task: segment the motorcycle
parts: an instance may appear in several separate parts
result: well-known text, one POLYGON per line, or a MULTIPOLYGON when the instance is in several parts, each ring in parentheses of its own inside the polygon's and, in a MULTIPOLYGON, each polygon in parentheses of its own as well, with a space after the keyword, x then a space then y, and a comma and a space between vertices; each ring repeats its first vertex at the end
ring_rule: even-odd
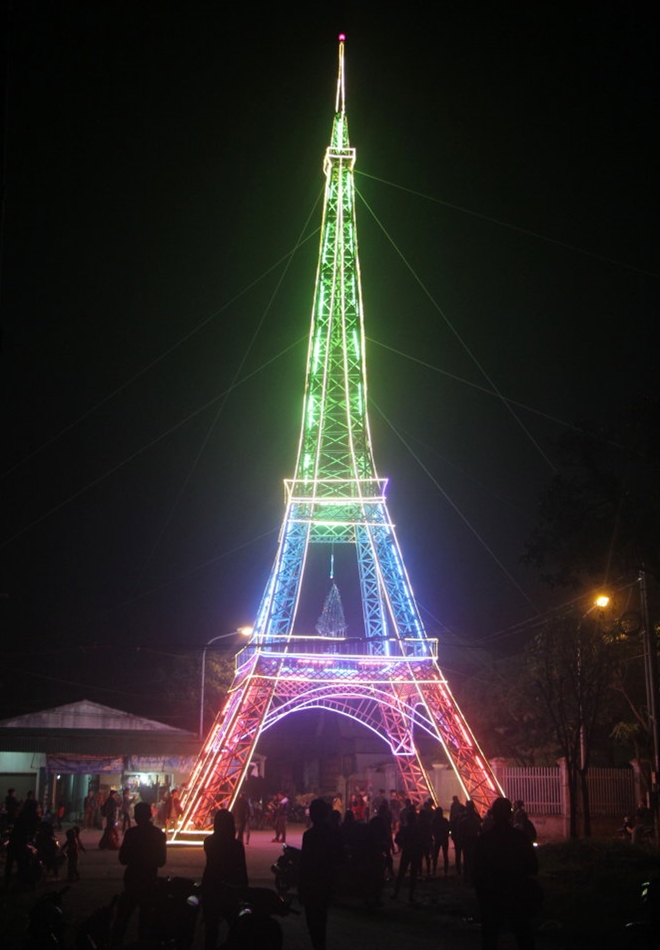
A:
POLYGON ((298 880, 301 850, 287 844, 283 844, 282 853, 270 868, 275 877, 275 887, 278 895, 283 896, 287 894, 297 886, 298 880))
MULTIPOLYGON (((194 942, 198 911, 200 904, 200 885, 189 879, 173 877, 169 878, 158 878, 155 883, 150 918, 149 944, 155 950, 160 947, 170 950, 191 950, 194 942)), ((36 901, 29 913, 27 934, 22 950, 69 950, 65 932, 66 926, 62 899, 70 887, 66 886, 58 890, 49 891, 36 901)), ((112 946, 112 926, 118 899, 116 895, 109 905, 97 909, 78 927, 75 937, 75 950, 105 950, 112 946)))
POLYGON ((652 824, 643 824, 627 816, 624 818, 622 826, 618 830, 618 836, 623 840, 629 841, 635 844, 639 844, 648 843, 653 841, 655 832, 652 824))
POLYGON ((238 916, 229 929, 227 940, 220 950, 282 950, 283 938, 281 926, 275 917, 283 917, 295 912, 291 909, 290 902, 285 900, 281 895, 268 888, 254 888, 248 887, 243 893, 239 902, 238 916))
POLYGON ((643 883, 641 887, 639 913, 637 920, 625 924, 625 938, 624 945, 627 950, 655 950, 660 930, 660 876, 643 883))
POLYGON ((151 939, 178 950, 190 950, 194 941, 197 917, 200 904, 201 886, 190 879, 175 877, 157 878, 154 894, 151 924, 151 939))
POLYGON ((63 896, 70 888, 64 887, 57 891, 53 890, 46 893, 38 899, 29 912, 27 937, 23 945, 23 950, 43 950, 48 947, 52 950, 62 950, 66 947, 65 938, 65 924, 63 906, 63 896))

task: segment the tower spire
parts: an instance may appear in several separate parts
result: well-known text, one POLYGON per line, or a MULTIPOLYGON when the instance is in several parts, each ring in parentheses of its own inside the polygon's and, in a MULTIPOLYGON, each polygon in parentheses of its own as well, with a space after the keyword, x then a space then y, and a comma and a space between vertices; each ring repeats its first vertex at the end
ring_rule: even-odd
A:
POLYGON ((345 110, 345 85, 344 62, 344 47, 346 38, 344 33, 340 33, 338 39, 339 43, 338 54, 338 60, 339 64, 335 108, 335 113, 339 113, 344 114, 345 110))

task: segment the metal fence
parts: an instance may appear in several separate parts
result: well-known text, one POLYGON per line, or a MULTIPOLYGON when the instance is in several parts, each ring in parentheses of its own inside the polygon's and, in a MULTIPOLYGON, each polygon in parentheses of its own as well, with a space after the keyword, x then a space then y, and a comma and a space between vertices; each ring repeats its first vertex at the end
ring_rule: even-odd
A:
POLYGON ((633 769, 592 768, 588 773, 588 783, 591 815, 618 816, 629 815, 633 813, 637 804, 637 799, 633 769))
POLYGON ((528 767, 524 768, 506 767, 498 770, 498 778, 508 798, 512 801, 523 800, 528 814, 539 815, 559 815, 563 814, 562 805, 561 776, 559 767, 528 767))
MULTIPOLYGON (((568 811, 568 802, 564 800, 562 770, 558 767, 538 767, 518 768, 509 766, 497 769, 497 776, 508 798, 514 801, 520 799, 524 801, 529 815, 565 815, 568 811)), ((633 768, 591 768, 587 774, 591 815, 596 816, 620 816, 633 813, 638 795, 633 768)))

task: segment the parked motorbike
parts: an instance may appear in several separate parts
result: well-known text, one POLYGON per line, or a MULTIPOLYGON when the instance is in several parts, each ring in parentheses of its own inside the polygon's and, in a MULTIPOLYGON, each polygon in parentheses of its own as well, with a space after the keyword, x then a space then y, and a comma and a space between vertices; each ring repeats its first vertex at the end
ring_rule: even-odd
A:
MULTIPOLYGON (((200 904, 200 885, 189 879, 173 877, 157 879, 153 894, 153 902, 150 918, 149 944, 155 950, 160 947, 170 950, 191 950, 194 942, 198 911, 200 904)), ((66 886, 60 889, 47 892, 36 901, 29 913, 27 935, 21 950, 68 950, 63 902, 63 897, 70 888, 66 886)), ((111 947, 112 924, 118 898, 114 897, 111 903, 94 911, 78 928, 75 938, 75 950, 106 950, 111 947)))
POLYGON ((64 887, 58 890, 49 891, 39 898, 29 912, 27 937, 23 945, 23 950, 65 950, 65 924, 63 908, 63 896, 70 888, 64 887))
POLYGON ((201 886, 188 878, 169 877, 157 879, 153 903, 151 939, 161 942, 177 950, 190 950, 194 940, 197 916, 200 904, 201 886))
POLYGON ((624 946, 628 950, 655 950, 660 932, 660 876, 643 883, 641 887, 639 910, 636 920, 626 924, 624 946))
POLYGON ((270 888, 246 888, 240 902, 238 917, 229 929, 227 940, 221 950, 282 950, 283 938, 281 926, 275 917, 284 917, 293 912, 289 902, 270 888))
POLYGON ((282 853, 271 867, 271 870, 275 877, 275 887, 277 892, 280 896, 284 896, 297 887, 300 861, 300 849, 294 847, 283 843, 282 853))
POLYGON ((654 839, 654 828, 653 824, 645 824, 637 822, 635 819, 625 816, 622 825, 618 830, 618 836, 623 840, 631 841, 634 844, 648 843, 654 839))
POLYGON ((115 912, 118 896, 115 896, 109 904, 96 909, 78 927, 75 940, 75 950, 103 950, 110 946, 111 930, 115 912))

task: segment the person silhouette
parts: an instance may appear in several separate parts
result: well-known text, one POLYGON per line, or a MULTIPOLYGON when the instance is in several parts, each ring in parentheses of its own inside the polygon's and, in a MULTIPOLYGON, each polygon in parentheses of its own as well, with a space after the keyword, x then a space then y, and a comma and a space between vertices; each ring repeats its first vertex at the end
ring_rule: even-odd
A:
POLYGON ((250 834, 251 804, 245 793, 241 792, 234 806, 233 812, 236 826, 238 839, 246 844, 250 844, 250 834))
POLYGON ((60 846, 50 821, 42 820, 39 825, 35 836, 34 843, 39 861, 46 872, 50 872, 55 877, 59 877, 59 870, 60 846))
POLYGON ((130 792, 130 789, 127 787, 123 789, 120 810, 122 821, 122 833, 125 833, 131 826, 131 808, 133 804, 133 799, 130 792))
POLYGON ((459 816, 455 832, 455 840, 462 853, 463 859, 463 872, 467 883, 472 883, 472 865, 474 850, 481 831, 482 821, 472 800, 468 800, 463 811, 459 816))
POLYGON ((119 848, 119 837, 117 828, 116 828, 119 803, 116 797, 116 791, 111 789, 101 808, 101 813, 105 820, 105 826, 103 834, 99 842, 99 849, 115 850, 119 848))
POLYGON ((138 802, 134 808, 135 825, 127 829, 119 850, 119 862, 127 868, 124 874, 124 890, 119 899, 116 915, 112 931, 112 946, 122 943, 131 916, 137 906, 139 913, 138 934, 141 941, 149 938, 150 920, 154 891, 158 869, 166 864, 166 834, 160 829, 155 827, 152 822, 151 805, 146 802, 138 802))
POLYGON ((25 799, 17 815, 10 833, 6 851, 5 874, 5 885, 9 886, 14 862, 17 869, 17 876, 19 883, 33 887, 40 871, 38 863, 33 860, 33 853, 31 849, 41 818, 41 811, 38 803, 33 796, 25 799))
POLYGON ((397 842, 401 850, 398 872, 395 880, 392 898, 396 900, 407 870, 409 870, 409 882, 408 891, 409 903, 414 904, 417 879, 421 870, 422 856, 422 841, 420 832, 418 814, 412 805, 407 811, 406 822, 400 829, 397 836, 397 842))
POLYGON ((273 843, 278 842, 285 843, 286 839, 287 821, 290 804, 290 800, 283 792, 278 793, 275 812, 275 837, 272 839, 273 843))
POLYGON ((439 806, 434 809, 431 820, 431 827, 433 838, 432 865, 433 874, 435 877, 440 852, 442 852, 443 860, 444 875, 447 876, 449 865, 448 854, 449 832, 450 826, 449 821, 444 815, 443 807, 439 806))
POLYGON ((66 856, 67 862, 67 882, 74 882, 80 880, 80 875, 78 869, 79 853, 86 851, 80 838, 80 830, 78 826, 73 826, 66 831, 66 840, 62 850, 66 856))
POLYGON ((215 813, 213 833, 206 838, 204 845, 206 864, 202 879, 202 904, 205 929, 205 950, 216 950, 220 922, 223 918, 230 927, 237 918, 242 891, 248 886, 248 878, 244 844, 237 839, 234 817, 229 809, 220 809, 215 813))
POLYGON ((303 833, 299 870, 298 896, 304 908, 306 924, 311 939, 313 950, 325 950, 328 913, 334 888, 336 870, 343 860, 343 850, 341 836, 336 826, 330 820, 332 808, 324 799, 316 798, 309 805, 309 815, 312 826, 303 833))
POLYGON ((460 801, 457 795, 453 795, 449 812, 450 834, 454 848, 455 864, 457 876, 461 874, 462 866, 462 851, 459 838, 458 829, 459 821, 465 810, 465 806, 460 801))
POLYGON ((20 804, 15 792, 15 788, 9 788, 5 800, 5 814, 7 826, 12 827, 19 810, 20 804))
POLYGON ((496 950, 499 934, 508 925, 516 940, 519 950, 534 950, 534 937, 531 923, 541 891, 537 882, 538 862, 533 845, 523 832, 512 826, 512 803, 506 798, 496 798, 490 808, 491 826, 478 837, 473 853, 472 874, 481 916, 482 950, 496 950))

